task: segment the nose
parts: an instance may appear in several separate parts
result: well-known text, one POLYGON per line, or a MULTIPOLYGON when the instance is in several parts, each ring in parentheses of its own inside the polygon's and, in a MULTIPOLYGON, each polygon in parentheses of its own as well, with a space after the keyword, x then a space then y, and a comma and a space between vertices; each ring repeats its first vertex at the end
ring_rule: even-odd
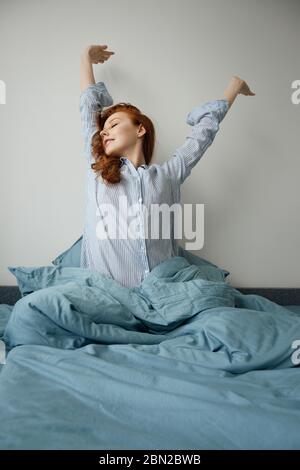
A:
POLYGON ((100 135, 103 139, 104 137, 109 135, 106 130, 102 129, 104 130, 100 131, 100 135))

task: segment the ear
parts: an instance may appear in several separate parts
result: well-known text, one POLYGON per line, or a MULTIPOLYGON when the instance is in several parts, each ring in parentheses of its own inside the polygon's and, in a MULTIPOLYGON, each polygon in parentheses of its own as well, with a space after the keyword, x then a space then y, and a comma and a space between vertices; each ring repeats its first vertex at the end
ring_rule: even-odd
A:
POLYGON ((138 137, 142 137, 146 132, 146 130, 142 124, 139 124, 138 135, 138 137))

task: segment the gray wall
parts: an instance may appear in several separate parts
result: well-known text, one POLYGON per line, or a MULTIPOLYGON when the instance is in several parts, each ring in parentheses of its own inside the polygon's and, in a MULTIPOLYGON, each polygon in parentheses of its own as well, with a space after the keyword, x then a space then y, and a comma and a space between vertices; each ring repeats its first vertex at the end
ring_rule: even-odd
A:
POLYGON ((6 266, 31 266, 48 265, 56 255, 71 245, 82 234, 85 203, 85 172, 87 164, 84 158, 79 113, 79 55, 87 44, 106 44, 116 53, 108 63, 94 66, 96 80, 104 80, 116 102, 126 100, 136 105, 152 118, 157 130, 156 162, 164 162, 184 140, 190 129, 185 120, 187 113, 195 106, 212 99, 222 98, 224 90, 232 75, 238 75, 246 80, 257 96, 253 97, 239 96, 225 118, 215 139, 182 187, 182 203, 205 203, 205 233, 204 248, 196 253, 231 271, 230 283, 237 286, 300 287, 299 135, 300 105, 292 102, 292 82, 299 79, 300 2, 296 0, 228 0, 210 1, 202 0, 100 1, 82 0, 72 1, 0 0, 0 79, 6 83, 6 104, 0 105, 1 205, 1 233, 0 284, 15 284, 15 279, 6 266))

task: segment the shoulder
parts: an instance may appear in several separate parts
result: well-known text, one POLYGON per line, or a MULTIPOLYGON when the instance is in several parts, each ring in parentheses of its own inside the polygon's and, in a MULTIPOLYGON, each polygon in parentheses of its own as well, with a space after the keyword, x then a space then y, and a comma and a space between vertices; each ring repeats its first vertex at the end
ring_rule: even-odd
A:
POLYGON ((172 173, 173 172, 168 171, 168 166, 167 168, 166 163, 154 163, 149 165, 146 171, 148 176, 150 180, 154 181, 154 179, 159 187, 163 186, 168 185, 168 183, 172 184, 174 179, 172 173))

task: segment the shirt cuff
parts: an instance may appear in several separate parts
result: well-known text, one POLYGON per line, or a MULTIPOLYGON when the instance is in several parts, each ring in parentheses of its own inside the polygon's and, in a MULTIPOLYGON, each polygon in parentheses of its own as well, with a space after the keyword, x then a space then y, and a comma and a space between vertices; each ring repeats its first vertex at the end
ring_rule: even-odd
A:
POLYGON ((205 114, 210 113, 216 116, 216 117, 220 123, 225 116, 229 108, 229 101, 226 99, 220 99, 218 100, 214 100, 206 102, 203 105, 195 107, 192 111, 188 113, 186 120, 187 124, 194 125, 198 123, 205 114))
POLYGON ((109 93, 105 84, 102 80, 94 84, 91 84, 84 89, 80 94, 80 101, 86 97, 91 97, 94 102, 94 100, 100 103, 102 107, 104 107, 111 106, 113 103, 113 99, 109 93))

